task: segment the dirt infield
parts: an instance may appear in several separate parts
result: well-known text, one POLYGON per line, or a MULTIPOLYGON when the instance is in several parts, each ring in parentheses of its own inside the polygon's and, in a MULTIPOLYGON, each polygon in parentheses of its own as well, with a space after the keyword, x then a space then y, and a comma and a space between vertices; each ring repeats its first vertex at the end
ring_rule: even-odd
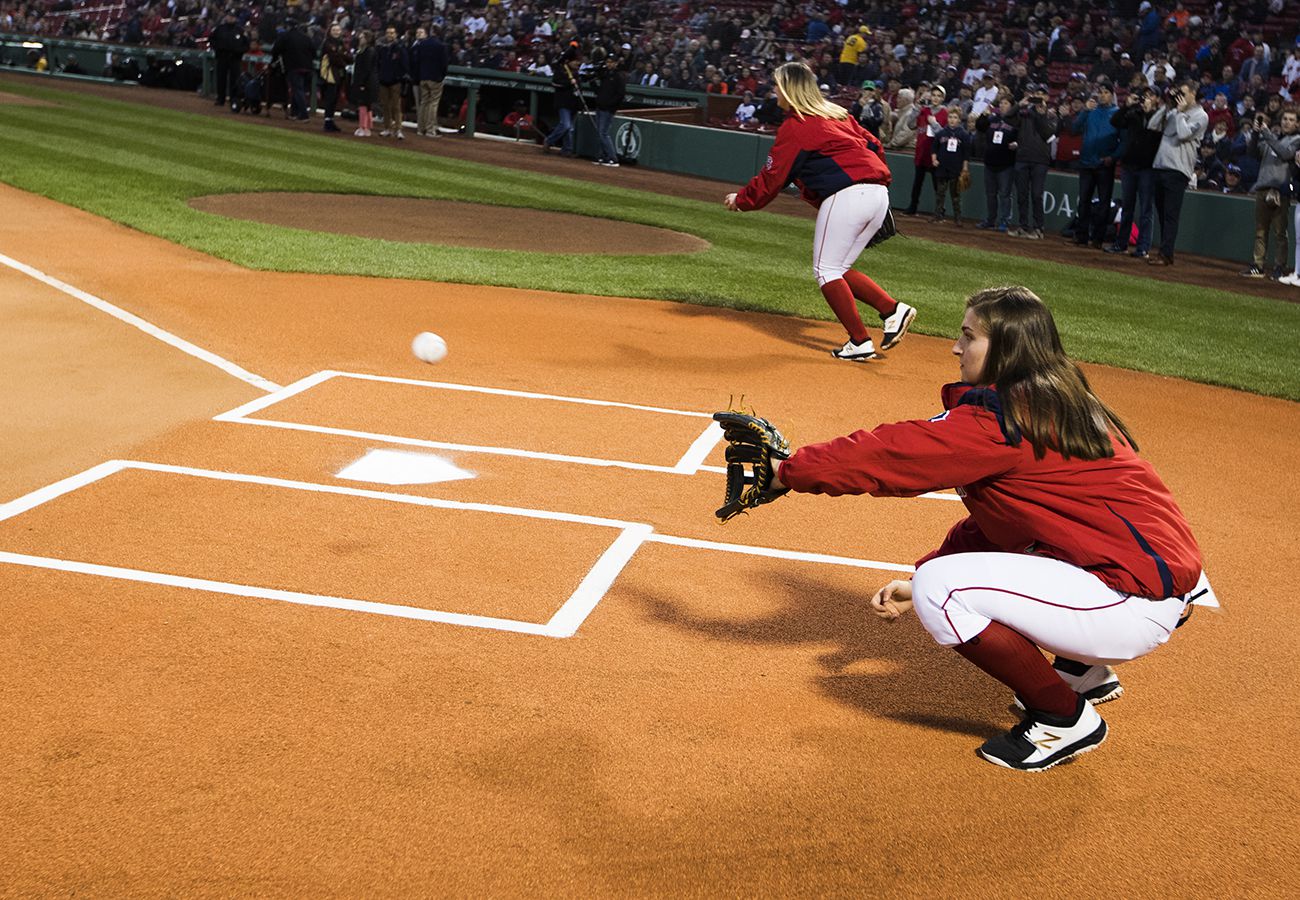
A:
POLYGON ((1300 786, 1289 746, 1298 736, 1287 664, 1300 650, 1286 587, 1300 563, 1291 535, 1300 405, 1146 375, 1088 366, 1091 381, 1128 421, 1195 526, 1225 613, 1201 613, 1163 650, 1123 668, 1126 698, 1103 709, 1113 734, 1098 752, 1041 776, 1020 776, 977 761, 972 747, 1012 723, 1004 691, 909 623, 888 628, 863 615, 863 595, 929 550, 961 510, 954 501, 788 498, 721 529, 712 520, 722 487, 717 446, 694 446, 706 414, 739 393, 803 443, 883 420, 930 415, 953 368, 948 341, 914 336, 878 363, 846 366, 825 353, 842 338, 833 324, 661 303, 406 281, 250 272, 1 185, 0 253, 130 312, 286 390, 273 395, 10 268, 0 267, 7 394, 0 501, 31 500, 0 521, 0 697, 9 719, 0 736, 0 894, 191 895, 1020 895, 1050 889, 1090 896, 1292 896, 1297 839, 1287 826, 1300 786), (474 477, 393 487, 339 476, 377 449, 441 457, 474 477), (448 338, 449 358, 432 368, 409 356, 410 335, 428 328, 448 338), (518 629, 551 617, 575 628, 569 639, 518 629), (51 491, 34 492, 113 459, 131 462, 51 491), (499 322, 514 322, 510 354, 500 353, 499 322))
POLYGON ((0 91, 0 105, 32 106, 35 107, 50 107, 56 105, 47 101, 6 92, 0 91))
POLYGON ((596 255, 650 255, 700 252, 709 248, 711 243, 695 236, 662 228, 593 217, 523 208, 424 199, 312 193, 261 192, 204 196, 192 199, 188 205, 203 212, 277 225, 397 241, 436 243, 445 245, 551 253, 571 253, 576 246, 596 255))

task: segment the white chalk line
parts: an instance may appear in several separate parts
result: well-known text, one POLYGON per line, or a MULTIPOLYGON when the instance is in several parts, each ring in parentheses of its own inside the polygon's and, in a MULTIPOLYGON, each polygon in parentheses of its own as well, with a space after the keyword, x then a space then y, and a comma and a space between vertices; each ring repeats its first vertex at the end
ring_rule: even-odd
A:
POLYGON ((279 385, 250 372, 218 355, 195 345, 115 305, 66 283, 26 264, 0 253, 0 263, 32 278, 109 315, 185 353, 219 369, 247 383, 267 391, 279 390, 279 385))
POLYGON ((0 563, 48 569, 137 582, 209 591, 221 594, 467 626, 562 638, 574 635, 644 542, 797 561, 904 572, 913 571, 911 566, 828 555, 660 535, 648 524, 545 510, 447 500, 437 498, 131 460, 112 460, 30 493, 0 507, 1 522, 121 471, 137 470, 378 500, 441 509, 489 513, 619 529, 619 534, 593 565, 577 587, 546 624, 417 608, 400 604, 375 602, 234 583, 140 569, 0 551, 0 563))

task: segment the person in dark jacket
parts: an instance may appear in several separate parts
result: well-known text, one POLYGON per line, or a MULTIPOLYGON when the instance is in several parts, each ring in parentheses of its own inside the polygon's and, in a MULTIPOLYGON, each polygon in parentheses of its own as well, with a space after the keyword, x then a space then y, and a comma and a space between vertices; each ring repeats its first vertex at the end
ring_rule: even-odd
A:
POLYGON ((437 118, 449 61, 447 49, 439 37, 437 30, 433 28, 427 36, 415 42, 411 49, 410 60, 413 77, 419 87, 419 101, 417 115, 417 134, 432 138, 439 136, 437 118))
POLYGON ((555 62, 552 83, 559 122, 547 136, 542 145, 543 153, 553 148, 558 144, 562 144, 562 155, 572 156, 574 124, 579 105, 577 75, 581 61, 575 52, 567 52, 555 62))
POLYGON ((953 223, 960 228, 962 224, 962 211, 963 175, 968 175, 973 138, 962 126, 959 106, 955 103, 948 108, 947 125, 936 134, 932 143, 932 164, 936 181, 936 200, 934 222, 941 223, 945 220, 947 197, 951 195, 953 207, 953 223))
POLYGON ((1083 141, 1079 161, 1078 223, 1075 230, 1074 242, 1079 245, 1091 244, 1095 249, 1102 249, 1110 221, 1110 210, 1115 178, 1115 157, 1119 142, 1119 132, 1111 123, 1111 117, 1117 111, 1111 86, 1103 83, 1098 87, 1096 95, 1088 99, 1083 110, 1075 117, 1074 130, 1082 135, 1083 141), (1100 215, 1093 221, 1092 201, 1094 195, 1098 198, 1100 215))
POLYGON ((1122 192, 1120 225, 1114 242, 1104 248, 1107 253, 1125 253, 1128 249, 1131 228, 1136 220, 1138 235, 1131 255, 1141 259, 1148 258, 1152 240, 1153 216, 1154 158, 1160 144, 1161 131, 1147 129, 1147 124, 1160 102, 1154 89, 1147 88, 1142 91, 1129 93, 1125 106, 1112 115, 1112 123, 1121 133, 1119 153, 1122 162, 1121 181, 1122 192))
POLYGON ((291 117, 299 121, 306 121, 308 117, 307 102, 307 87, 311 69, 316 55, 312 42, 295 20, 286 20, 286 30, 280 34, 272 47, 273 64, 278 63, 287 78, 291 94, 291 117))
POLYGON ((975 227, 1007 232, 1010 226, 1011 214, 1011 199, 1018 134, 1018 130, 1009 120, 1013 105, 1010 97, 1003 97, 997 101, 997 111, 981 115, 977 120, 976 127, 984 137, 985 192, 986 206, 985 218, 975 227))
POLYGON ((596 112, 596 128, 601 146, 601 157, 595 162, 608 167, 619 167, 618 155, 610 133, 615 113, 625 98, 626 92, 626 80, 621 68, 621 59, 611 53, 606 59, 604 67, 597 75, 597 84, 594 104, 596 112))
POLYGON ((1058 123, 1049 106, 1047 91, 1040 87, 1026 95, 1017 108, 1006 117, 1017 129, 1017 146, 1014 170, 1019 226, 1011 235, 1035 239, 1042 239, 1045 216, 1043 196, 1046 182, 1046 175, 1051 162, 1051 148, 1049 141, 1055 136, 1058 123))
POLYGON ((222 23, 216 26, 210 37, 210 45, 215 55, 216 87, 217 95, 215 106, 224 106, 229 98, 233 113, 239 110, 238 83, 243 56, 249 48, 248 38, 238 20, 235 12, 232 8, 225 13, 222 23))
POLYGON ((384 129, 380 136, 394 136, 399 140, 403 140, 402 88, 409 77, 409 59, 407 49, 399 40, 396 27, 390 24, 385 30, 384 38, 379 41, 376 47, 376 54, 380 104, 384 118, 384 129))
POLYGON ((360 137, 370 137, 373 121, 372 110, 379 92, 377 55, 372 31, 363 30, 358 33, 357 47, 350 90, 351 99, 357 106, 359 125, 354 134, 360 137))
POLYGON ((323 130, 327 132, 336 132, 340 130, 334 122, 334 116, 340 91, 346 78, 349 56, 342 35, 342 26, 335 22, 330 27, 321 47, 321 58, 318 72, 324 116, 323 130))

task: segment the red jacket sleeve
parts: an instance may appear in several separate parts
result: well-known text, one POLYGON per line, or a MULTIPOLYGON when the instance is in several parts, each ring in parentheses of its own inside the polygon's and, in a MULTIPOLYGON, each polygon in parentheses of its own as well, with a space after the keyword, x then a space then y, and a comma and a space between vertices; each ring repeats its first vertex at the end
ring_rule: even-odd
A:
POLYGON ((796 124, 793 119, 787 119, 778 130, 776 138, 763 167, 737 195, 737 208, 742 211, 754 211, 767 205, 792 181, 792 173, 802 150, 795 136, 796 124))
POLYGON ((963 486, 1009 471, 1021 460, 1022 449, 1008 446, 994 416, 973 406, 963 406, 931 419, 888 424, 823 443, 805 446, 779 467, 780 480, 795 491, 837 495, 870 493, 875 496, 913 496, 933 490, 963 486))

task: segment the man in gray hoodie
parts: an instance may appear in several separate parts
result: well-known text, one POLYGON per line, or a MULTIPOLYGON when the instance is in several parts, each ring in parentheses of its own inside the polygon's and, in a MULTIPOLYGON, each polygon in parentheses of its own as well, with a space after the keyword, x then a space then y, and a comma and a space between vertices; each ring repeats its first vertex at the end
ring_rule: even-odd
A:
POLYGON ((1161 237, 1159 253, 1149 257, 1148 264, 1166 266, 1173 265, 1173 254, 1184 195, 1194 172, 1199 145, 1208 128, 1208 115, 1196 101, 1194 85, 1184 80, 1170 92, 1161 108, 1152 114, 1146 127, 1163 132, 1154 161, 1154 196, 1156 216, 1160 223, 1161 237))
POLYGON ((1259 175, 1253 189, 1255 196, 1255 236, 1252 265, 1243 272, 1243 276, 1257 278, 1265 276, 1271 243, 1276 245, 1271 275, 1275 280, 1281 277, 1287 258, 1287 215, 1289 203, 1290 169, 1292 160, 1300 146, 1297 113, 1289 110, 1280 114, 1280 135, 1271 131, 1264 113, 1257 114, 1255 130, 1250 142, 1251 148, 1261 159, 1259 175))

